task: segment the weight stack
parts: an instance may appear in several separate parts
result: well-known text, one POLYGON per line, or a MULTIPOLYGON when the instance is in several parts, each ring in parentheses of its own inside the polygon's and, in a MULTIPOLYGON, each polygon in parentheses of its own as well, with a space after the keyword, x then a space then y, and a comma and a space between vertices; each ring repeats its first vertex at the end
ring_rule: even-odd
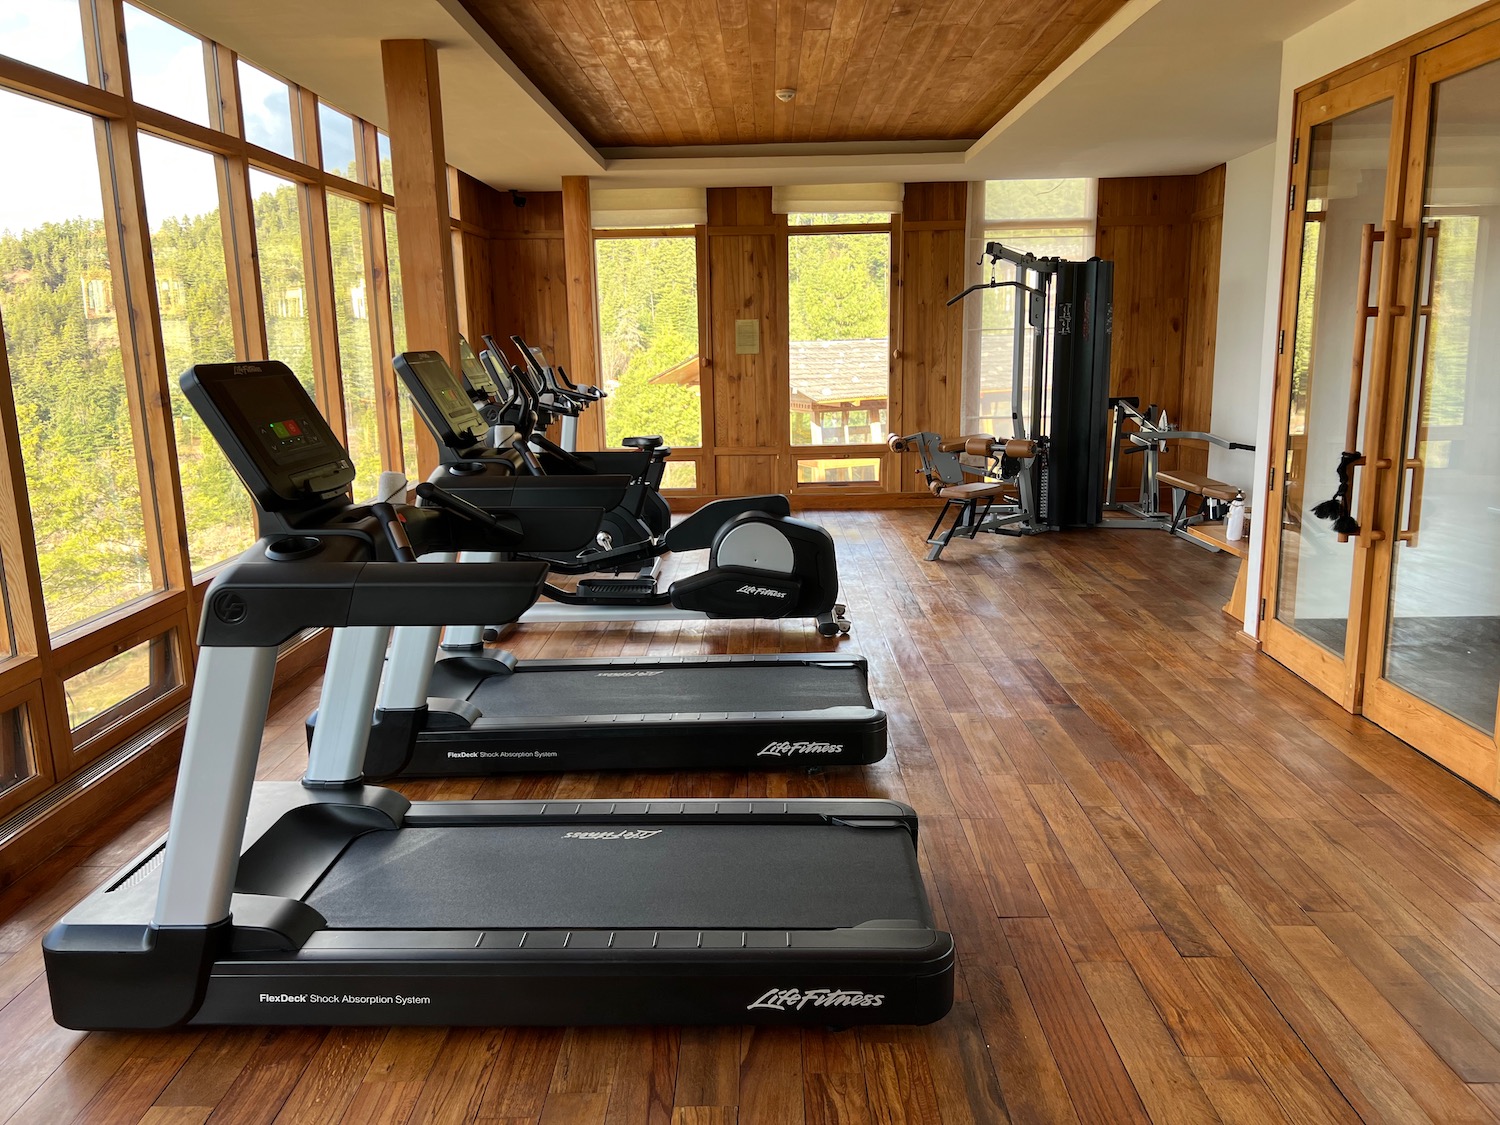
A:
POLYGON ((1093 258, 1085 262, 1063 262, 1056 278, 1052 329, 1051 416, 1048 478, 1043 519, 1050 528, 1074 528, 1095 526, 1103 521, 1104 482, 1108 456, 1107 443, 1112 323, 1113 262, 1093 258))

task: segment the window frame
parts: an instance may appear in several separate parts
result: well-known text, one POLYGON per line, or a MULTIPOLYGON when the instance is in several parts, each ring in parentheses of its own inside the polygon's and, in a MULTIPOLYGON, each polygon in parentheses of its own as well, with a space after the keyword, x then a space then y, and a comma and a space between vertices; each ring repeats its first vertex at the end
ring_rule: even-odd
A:
MULTIPOLYGON (((195 637, 207 586, 227 561, 192 575, 174 437, 166 366, 139 146, 143 133, 210 154, 215 162, 236 358, 265 357, 267 341, 249 174, 252 166, 295 184, 298 194, 314 380, 319 406, 342 439, 345 430, 342 379, 334 314, 326 200, 328 190, 358 201, 367 228, 365 268, 372 297, 372 354, 389 356, 393 347, 384 222, 395 197, 380 189, 377 126, 341 109, 353 121, 358 179, 352 180, 323 169, 317 95, 256 62, 252 64, 289 86, 293 157, 246 141, 236 53, 140 2, 135 5, 203 43, 209 126, 133 100, 122 0, 80 0, 87 80, 83 81, 0 55, 0 89, 89 115, 93 122, 132 437, 141 484, 146 546, 156 589, 51 637, 47 628, 3 325, 0 317, 0 547, 5 553, 0 579, 9 613, 13 654, 0 657, 0 709, 23 705, 34 774, 0 795, 1 818, 163 720, 189 698, 195 669, 195 637), (156 636, 167 636, 174 660, 175 685, 71 730, 62 682, 156 636)), ((397 389, 393 370, 376 360, 377 403, 394 421, 397 389)), ((393 423, 382 429, 382 461, 389 469, 402 467, 399 428, 393 423)))
MULTIPOLYGON (((1084 215, 1077 217, 1049 217, 1030 219, 992 219, 986 210, 988 183, 1005 181, 972 181, 968 209, 966 286, 987 278, 987 268, 978 263, 987 241, 1003 241, 1005 232, 1022 233, 1048 230, 1073 229, 1082 233, 1087 245, 1086 258, 1093 255, 1096 247, 1098 223, 1097 213, 1098 179, 1083 177, 1056 177, 1060 180, 1085 180, 1084 215)), ((982 432, 981 418, 989 417, 978 412, 983 395, 982 344, 983 337, 982 306, 979 301, 967 301, 964 307, 960 425, 963 433, 982 432)))
POLYGON ((896 465, 885 442, 798 445, 792 442, 790 427, 791 358, 790 275, 790 239, 841 234, 885 233, 889 240, 889 276, 887 318, 887 361, 886 428, 890 428, 897 411, 900 300, 901 213, 893 211, 887 223, 791 224, 784 215, 777 218, 787 240, 779 273, 779 293, 787 329, 782 340, 787 412, 782 441, 787 467, 783 477, 791 494, 839 495, 884 493, 895 490, 894 472, 896 465), (875 457, 880 463, 879 477, 874 482, 800 482, 797 478, 800 461, 868 460, 875 457))
MULTIPOLYGON (((693 226, 622 228, 594 228, 592 232, 594 245, 591 257, 595 265, 595 292, 598 288, 597 265, 597 245, 600 241, 639 239, 690 238, 695 242, 696 285, 697 290, 700 426, 701 444, 691 447, 673 446, 669 463, 682 464, 692 462, 695 466, 693 488, 661 488, 664 496, 683 499, 712 495, 712 461, 713 379, 704 375, 712 370, 707 344, 710 338, 707 226, 701 224, 693 226)), ((602 325, 596 324, 596 339, 602 356, 602 325)), ((601 417, 599 432, 602 438, 605 426, 601 417)), ((602 404, 607 413, 607 401, 602 404)))

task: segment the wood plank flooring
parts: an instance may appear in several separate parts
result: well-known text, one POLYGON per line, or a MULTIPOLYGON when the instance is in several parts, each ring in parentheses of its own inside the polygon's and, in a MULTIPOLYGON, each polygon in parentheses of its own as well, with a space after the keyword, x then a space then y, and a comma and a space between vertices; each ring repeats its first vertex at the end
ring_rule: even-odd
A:
MULTIPOLYGON (((954 544, 937 565, 920 562, 928 511, 817 516, 835 533, 855 633, 841 644, 870 658, 875 695, 891 715, 891 755, 870 769, 814 775, 601 774, 404 785, 413 797, 882 795, 910 801, 921 814, 921 853, 931 895, 960 952, 955 1010, 934 1027, 827 1032, 770 1029, 207 1029, 165 1034, 82 1034, 56 1028, 50 1017, 37 940, 58 915, 165 827, 166 787, 132 802, 0 898, 0 1120, 35 1122, 661 1123, 665 1125, 904 1122, 1454 1122, 1500 1118, 1500 807, 1374 726, 1352 718, 1241 640, 1220 612, 1237 564, 1156 532, 1091 532, 954 544)), ((832 647, 803 625, 717 624, 527 628, 512 644, 523 656, 804 650, 832 647)), ((261 776, 297 777, 311 687, 285 701, 266 733, 261 776)))

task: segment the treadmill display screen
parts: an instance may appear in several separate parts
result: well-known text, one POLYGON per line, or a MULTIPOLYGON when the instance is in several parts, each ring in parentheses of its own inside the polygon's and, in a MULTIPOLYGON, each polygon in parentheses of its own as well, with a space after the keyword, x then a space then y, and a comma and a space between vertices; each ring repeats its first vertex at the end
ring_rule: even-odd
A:
POLYGON ((476 389, 493 397, 500 398, 499 390, 483 365, 466 340, 461 336, 459 341, 461 365, 464 378, 476 389))
POLYGON ((342 452, 331 448, 325 437, 326 426, 304 394, 297 396, 284 379, 275 375, 257 375, 224 382, 224 392, 238 419, 231 417, 241 432, 252 431, 260 448, 273 464, 284 468, 340 458, 342 452))
POLYGON ((474 435, 482 434, 485 430, 484 422, 451 370, 441 356, 434 352, 409 352, 404 355, 407 366, 417 379, 430 401, 442 415, 451 433, 462 434, 466 431, 474 435))

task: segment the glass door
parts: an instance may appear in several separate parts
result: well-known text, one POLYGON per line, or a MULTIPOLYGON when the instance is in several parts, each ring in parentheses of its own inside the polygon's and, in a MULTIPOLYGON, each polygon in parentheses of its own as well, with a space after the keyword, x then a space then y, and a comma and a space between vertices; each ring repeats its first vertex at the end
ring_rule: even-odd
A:
POLYGON ((1403 225, 1418 234, 1400 290, 1409 297, 1409 345, 1401 356, 1382 448, 1385 537, 1377 544, 1363 710, 1370 718, 1489 792, 1497 791, 1496 701, 1500 699, 1500 60, 1500 41, 1500 27, 1492 26, 1420 55, 1413 88, 1412 165, 1403 225))
POLYGON ((1371 529, 1374 499, 1362 447, 1378 418, 1392 337, 1401 242, 1398 222, 1402 200, 1408 67, 1404 62, 1328 91, 1306 93, 1299 101, 1297 145, 1289 203, 1286 260, 1269 508, 1280 517, 1268 521, 1262 635, 1264 650, 1350 709, 1357 708, 1374 534, 1371 529), (1344 518, 1335 524, 1313 513, 1338 490, 1344 518))

